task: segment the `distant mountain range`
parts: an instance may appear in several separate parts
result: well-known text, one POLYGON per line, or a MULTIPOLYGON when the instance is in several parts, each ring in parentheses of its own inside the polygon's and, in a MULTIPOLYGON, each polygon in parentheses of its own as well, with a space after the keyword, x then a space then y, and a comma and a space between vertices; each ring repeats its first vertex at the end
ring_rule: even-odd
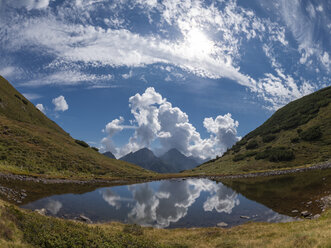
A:
MULTIPOLYGON (((155 156, 153 152, 147 148, 144 148, 137 151, 132 153, 132 152, 118 159, 128 162, 141 166, 143 168, 160 173, 176 173, 185 170, 193 169, 198 165, 205 162, 199 158, 189 157, 186 156, 176 149, 175 148, 171 149, 160 157, 155 156)), ((104 155, 111 158, 116 158, 111 152, 105 152, 104 155)))

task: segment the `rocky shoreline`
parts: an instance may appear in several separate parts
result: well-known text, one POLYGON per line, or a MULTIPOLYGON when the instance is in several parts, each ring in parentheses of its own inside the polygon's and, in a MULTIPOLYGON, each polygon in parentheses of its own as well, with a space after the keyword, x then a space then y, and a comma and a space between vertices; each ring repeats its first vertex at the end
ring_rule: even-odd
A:
POLYGON ((289 174, 304 172, 315 170, 318 170, 331 169, 331 162, 327 162, 323 163, 314 165, 309 167, 296 168, 292 169, 279 170, 273 171, 259 172, 243 174, 231 175, 221 175, 211 176, 207 176, 205 177, 213 180, 214 179, 228 179, 249 178, 260 177, 277 176, 289 174))

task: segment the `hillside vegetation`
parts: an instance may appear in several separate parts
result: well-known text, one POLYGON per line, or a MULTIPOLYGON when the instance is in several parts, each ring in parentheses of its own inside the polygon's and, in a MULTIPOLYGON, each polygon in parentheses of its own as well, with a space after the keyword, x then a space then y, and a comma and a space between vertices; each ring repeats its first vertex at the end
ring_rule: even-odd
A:
POLYGON ((19 174, 23 174, 53 177, 90 178, 105 178, 109 179, 118 178, 124 179, 131 178, 146 178, 155 175, 153 173, 126 162, 108 158, 98 152, 96 148, 90 148, 85 142, 74 139, 54 122, 49 119, 30 102, 6 81, 3 77, 0 77, 0 172, 5 172, 19 174))
POLYGON ((188 172, 194 174, 224 174, 241 173, 265 170, 270 170, 314 164, 330 160, 331 156, 331 87, 327 87, 314 93, 292 102, 275 112, 265 123, 248 134, 244 138, 238 142, 221 157, 210 161, 188 172))

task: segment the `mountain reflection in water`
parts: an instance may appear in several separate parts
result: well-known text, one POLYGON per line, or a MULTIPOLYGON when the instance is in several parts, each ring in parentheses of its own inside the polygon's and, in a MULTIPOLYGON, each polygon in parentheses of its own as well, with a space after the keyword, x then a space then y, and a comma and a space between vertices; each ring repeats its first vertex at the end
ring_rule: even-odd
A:
POLYGON ((127 223, 135 223, 146 226, 152 226, 161 228, 214 226, 220 222, 225 222, 230 226, 241 224, 248 221, 266 221, 277 222, 294 220, 294 218, 279 214, 257 202, 248 199, 221 183, 217 183, 207 179, 189 179, 185 180, 178 179, 174 180, 157 181, 133 185, 101 188, 94 191, 82 194, 72 194, 56 195, 48 197, 21 206, 31 210, 46 208, 47 214, 67 218, 74 218, 80 215, 86 216, 95 222, 116 221, 127 223), (249 218, 242 218, 246 216, 249 218))

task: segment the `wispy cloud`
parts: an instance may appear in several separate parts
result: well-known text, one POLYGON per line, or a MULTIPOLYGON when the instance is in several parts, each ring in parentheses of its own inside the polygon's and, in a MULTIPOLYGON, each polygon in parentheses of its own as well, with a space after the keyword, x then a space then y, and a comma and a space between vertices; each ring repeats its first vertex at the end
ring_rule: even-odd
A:
POLYGON ((47 75, 40 75, 40 77, 21 84, 21 86, 29 86, 33 87, 47 85, 75 85, 88 82, 89 83, 94 87, 103 86, 101 87, 105 87, 108 85, 99 85, 100 82, 109 81, 113 80, 113 76, 109 74, 107 75, 86 74, 86 73, 78 71, 69 70, 67 71, 60 71, 47 75))

